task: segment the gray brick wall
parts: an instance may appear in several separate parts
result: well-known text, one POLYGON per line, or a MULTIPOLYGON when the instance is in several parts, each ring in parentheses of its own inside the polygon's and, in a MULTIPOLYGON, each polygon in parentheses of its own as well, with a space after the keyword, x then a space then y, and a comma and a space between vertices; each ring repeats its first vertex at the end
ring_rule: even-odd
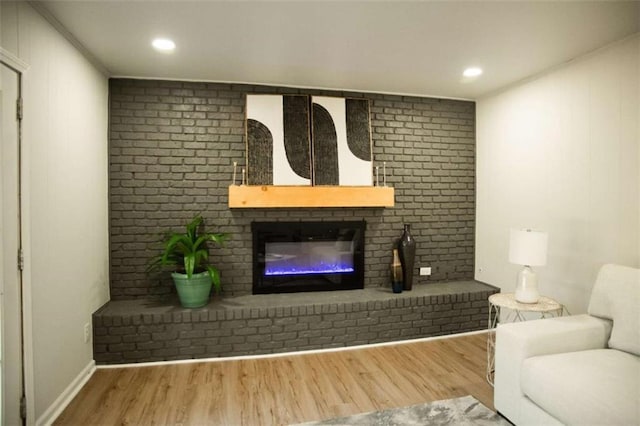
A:
POLYGON ((471 102, 415 97, 228 84, 112 79, 110 83, 110 239, 112 300, 158 297, 175 291, 167 275, 148 275, 144 272, 149 258, 158 253, 158 241, 167 229, 178 229, 197 212, 203 214, 209 230, 232 233, 232 239, 224 250, 212 250, 212 258, 221 271, 225 295, 238 295, 251 293, 251 220, 367 220, 365 287, 387 286, 392 242, 401 235, 403 223, 410 223, 417 243, 416 266, 432 266, 432 281, 446 281, 473 278, 474 260, 475 182, 475 104, 471 102), (371 101, 373 154, 376 165, 386 161, 389 185, 395 186, 396 206, 388 209, 271 209, 229 210, 227 193, 235 160, 241 166, 245 164, 245 97, 247 93, 288 93, 366 98, 371 101))

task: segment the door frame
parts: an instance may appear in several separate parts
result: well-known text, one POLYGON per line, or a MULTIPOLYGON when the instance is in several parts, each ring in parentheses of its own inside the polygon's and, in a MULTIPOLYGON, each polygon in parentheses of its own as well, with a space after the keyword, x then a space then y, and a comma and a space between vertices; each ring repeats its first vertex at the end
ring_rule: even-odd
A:
MULTIPOLYGON (((22 272, 22 298, 23 356, 24 392, 26 401, 27 425, 34 425, 36 421, 35 416, 35 407, 33 347, 31 266, 31 257, 30 202, 30 191, 29 170, 30 158, 28 150, 26 150, 24 141, 28 138, 28 134, 25 123, 29 119, 23 118, 20 124, 19 142, 20 148, 19 181, 20 221, 21 230, 20 235, 20 242, 23 252, 24 264, 22 272)), ((24 98, 28 80, 29 65, 25 62, 10 52, 0 47, 0 60, 19 74, 20 80, 20 96, 24 98)))

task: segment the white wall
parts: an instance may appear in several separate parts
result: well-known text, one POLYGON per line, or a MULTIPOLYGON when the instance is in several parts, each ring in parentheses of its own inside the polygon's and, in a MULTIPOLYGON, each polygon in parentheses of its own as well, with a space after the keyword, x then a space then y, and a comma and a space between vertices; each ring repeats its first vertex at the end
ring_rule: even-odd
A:
POLYGON ((611 262, 640 268, 640 34, 586 56, 520 85, 477 101, 477 182, 476 279, 501 287, 504 292, 514 291, 516 274, 520 267, 508 263, 509 228, 533 228, 549 231, 549 253, 547 266, 536 267, 541 293, 550 296, 567 305, 571 313, 585 313, 592 285, 600 265, 611 262))
POLYGON ((27 377, 27 397, 32 396, 31 420, 41 419, 65 390, 93 360, 92 345, 83 343, 83 325, 91 320, 91 313, 109 300, 108 279, 108 182, 107 129, 108 80, 74 47, 27 3, 2 2, 2 48, 28 64, 23 80, 24 117, 23 124, 23 223, 26 269, 25 273, 26 301, 31 308, 32 320, 26 332, 31 335, 32 343, 27 345, 27 358, 33 377, 27 377))

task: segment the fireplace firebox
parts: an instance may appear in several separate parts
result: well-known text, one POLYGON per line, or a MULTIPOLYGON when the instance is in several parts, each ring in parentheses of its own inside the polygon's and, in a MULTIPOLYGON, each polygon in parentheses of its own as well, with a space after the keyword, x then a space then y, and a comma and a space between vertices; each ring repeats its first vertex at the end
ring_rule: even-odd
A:
POLYGON ((253 294, 280 293, 358 289, 364 288, 364 237, 366 226, 366 221, 334 221, 330 222, 252 222, 253 244, 253 294))

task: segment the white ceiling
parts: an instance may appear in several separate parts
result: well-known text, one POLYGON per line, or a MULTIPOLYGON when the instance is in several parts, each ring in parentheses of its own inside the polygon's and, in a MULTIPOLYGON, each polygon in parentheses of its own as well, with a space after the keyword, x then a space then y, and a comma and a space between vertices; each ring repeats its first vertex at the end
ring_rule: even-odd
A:
POLYGON ((501 2, 473 1, 277 1, 69 1, 47 0, 39 3, 102 64, 112 76, 254 83, 474 99, 640 31, 640 2, 604 1, 600 2, 572 1, 542 2, 516 1, 501 2), (178 46, 173 54, 161 54, 150 48, 151 39, 160 36, 172 38, 178 46), (465 81, 461 72, 470 65, 481 66, 485 74, 473 81, 465 81))

